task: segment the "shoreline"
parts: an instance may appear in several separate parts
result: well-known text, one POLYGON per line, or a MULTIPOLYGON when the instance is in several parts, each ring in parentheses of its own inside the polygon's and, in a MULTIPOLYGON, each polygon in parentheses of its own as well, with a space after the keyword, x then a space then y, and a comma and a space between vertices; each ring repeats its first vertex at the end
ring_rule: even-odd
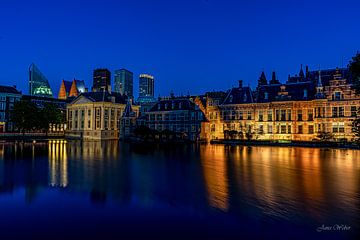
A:
POLYGON ((331 142, 318 142, 296 141, 290 141, 286 142, 272 141, 250 140, 251 141, 241 140, 228 140, 222 139, 220 140, 211 140, 209 144, 220 145, 243 146, 268 146, 273 147, 271 146, 280 147, 299 147, 320 148, 324 148, 343 149, 347 149, 360 150, 360 145, 356 145, 355 143, 351 143, 331 142))

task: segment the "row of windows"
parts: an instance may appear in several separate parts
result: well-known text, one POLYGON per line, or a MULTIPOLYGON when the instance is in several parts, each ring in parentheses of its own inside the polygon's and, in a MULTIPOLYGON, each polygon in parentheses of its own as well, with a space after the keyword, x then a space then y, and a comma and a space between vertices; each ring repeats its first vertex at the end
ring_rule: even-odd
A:
POLYGON ((147 119, 149 121, 179 121, 198 120, 202 120, 202 116, 201 112, 193 112, 186 114, 183 111, 182 113, 160 114, 148 114, 147 119))
MULTIPOLYGON (((305 110, 301 109, 297 110, 296 117, 296 121, 304 121, 303 115, 307 115, 307 121, 313 121, 314 117, 320 118, 325 116, 325 107, 316 107, 318 108, 305 110)), ((223 120, 253 120, 252 114, 254 113, 251 110, 247 111, 222 111, 221 116, 223 120)), ((289 121, 293 120, 292 117, 292 112, 289 108, 288 110, 284 109, 276 109, 275 112, 275 121, 289 121)), ((258 110, 258 121, 265 121, 265 114, 268 121, 273 121, 273 110, 258 110)), ((344 106, 340 107, 332 107, 332 117, 344 117, 345 115, 344 106)), ((357 116, 358 108, 355 106, 350 106, 350 112, 346 112, 346 116, 355 117, 357 116)), ((218 116, 216 112, 210 112, 209 115, 210 120, 216 120, 218 116)))
POLYGON ((193 124, 192 125, 176 124, 156 124, 158 125, 152 124, 148 124, 149 128, 154 129, 159 131, 168 130, 181 133, 182 132, 187 132, 191 131, 192 132, 196 132, 200 129, 197 125, 193 124))

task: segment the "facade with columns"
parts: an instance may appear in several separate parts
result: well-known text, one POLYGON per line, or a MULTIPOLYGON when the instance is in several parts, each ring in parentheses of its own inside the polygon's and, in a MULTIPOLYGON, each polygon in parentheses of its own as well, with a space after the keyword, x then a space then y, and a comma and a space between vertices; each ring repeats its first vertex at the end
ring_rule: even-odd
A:
MULTIPOLYGON (((83 93, 72 101, 71 103, 67 105, 67 113, 68 129, 66 132, 66 137, 69 138, 89 140, 119 139, 120 130, 122 129, 121 124, 125 109, 127 105, 127 101, 121 94, 105 92, 90 92, 86 93, 83 93)), ((132 110, 137 117, 139 110, 139 106, 132 106, 132 110)))
POLYGON ((272 74, 272 78, 268 83, 264 72, 260 76, 257 87, 254 91, 249 87, 244 87, 239 80, 239 86, 228 91, 225 97, 218 99, 215 105, 212 97, 208 96, 202 105, 208 121, 203 126, 202 138, 209 140, 218 139, 244 139, 310 141, 317 139, 320 133, 325 134, 334 140, 351 141, 354 137, 352 133, 352 120, 357 116, 360 105, 360 99, 351 88, 351 81, 347 69, 334 69, 319 71, 308 71, 307 66, 305 74, 301 68, 299 75, 289 77, 287 82, 283 84, 277 80, 275 73, 272 74))

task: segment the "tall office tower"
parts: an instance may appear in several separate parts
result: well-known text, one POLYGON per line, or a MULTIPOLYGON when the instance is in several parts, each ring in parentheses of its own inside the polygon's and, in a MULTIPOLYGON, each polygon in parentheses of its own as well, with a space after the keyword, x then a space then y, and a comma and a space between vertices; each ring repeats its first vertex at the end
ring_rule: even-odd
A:
POLYGON ((124 95, 124 94, 130 97, 131 98, 133 98, 133 73, 130 71, 125 69, 115 70, 114 81, 114 91, 120 93, 124 95))
POLYGON ((139 78, 139 97, 149 97, 153 98, 154 96, 154 78, 152 75, 146 74, 141 74, 139 78))
POLYGON ((47 79, 40 71, 34 63, 32 63, 29 68, 29 95, 34 96, 49 97, 53 97, 52 91, 50 87, 50 85, 47 79))
POLYGON ((100 92, 104 91, 111 92, 111 72, 107 69, 95 69, 93 73, 93 84, 92 91, 95 92, 100 92))

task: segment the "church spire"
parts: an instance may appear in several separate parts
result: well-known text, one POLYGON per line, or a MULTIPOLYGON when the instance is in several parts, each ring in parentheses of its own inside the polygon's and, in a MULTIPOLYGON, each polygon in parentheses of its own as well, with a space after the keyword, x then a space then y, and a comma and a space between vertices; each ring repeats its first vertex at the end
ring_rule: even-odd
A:
POLYGON ((262 71, 261 75, 258 81, 258 85, 260 86, 261 85, 267 85, 268 84, 267 81, 264 71, 262 71))
POLYGON ((301 66, 299 74, 299 75, 302 80, 305 76, 303 71, 302 64, 301 65, 301 66))
POLYGON ((316 88, 316 97, 317 99, 321 99, 324 98, 324 94, 322 82, 321 77, 321 72, 320 70, 318 71, 319 75, 318 80, 316 88))

